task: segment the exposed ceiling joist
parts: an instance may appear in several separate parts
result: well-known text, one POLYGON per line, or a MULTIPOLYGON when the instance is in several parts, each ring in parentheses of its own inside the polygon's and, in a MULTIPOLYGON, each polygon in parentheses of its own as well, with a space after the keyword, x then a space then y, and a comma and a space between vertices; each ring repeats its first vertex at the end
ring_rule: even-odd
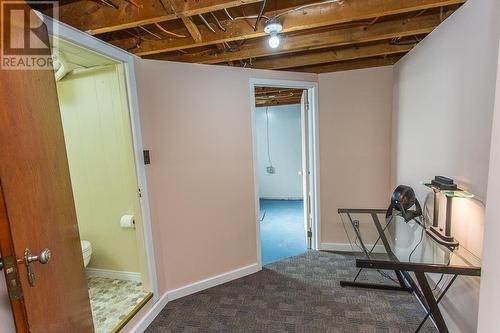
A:
POLYGON ((262 0, 155 0, 151 1, 142 1, 138 8, 127 2, 121 3, 118 9, 99 5, 91 1, 84 3, 81 1, 65 5, 60 7, 59 16, 63 18, 64 22, 71 25, 76 28, 94 35, 115 31, 172 20, 183 17, 190 16, 262 1, 262 0))
MULTIPOLYGON (((293 11, 282 17, 284 32, 291 32, 368 19, 377 17, 427 9, 462 3, 466 0, 355 0, 345 0, 341 2, 314 6, 299 10, 293 11)), ((203 26, 198 27, 204 39, 201 43, 194 43, 189 39, 178 39, 168 38, 161 40, 144 40, 139 48, 133 49, 133 53, 142 56, 201 46, 246 39, 261 37, 266 35, 263 31, 262 26, 256 31, 245 20, 223 21, 227 32, 219 31, 211 32, 203 26)), ((111 42, 117 46, 126 49, 132 48, 137 41, 133 39, 122 40, 111 42)), ((266 12, 267 16, 275 16, 277 12, 266 12)))
POLYGON ((307 53, 284 58, 274 58, 258 60, 251 64, 251 68, 268 69, 282 69, 336 62, 370 57, 405 53, 409 51, 413 48, 413 45, 392 45, 387 41, 371 45, 352 46, 326 50, 322 50, 311 53, 307 53))
POLYGON ((303 91, 302 89, 281 88, 269 87, 256 87, 255 92, 255 106, 258 107, 275 106, 279 105, 300 104, 303 91))
POLYGON ((221 50, 210 50, 188 54, 157 56, 154 58, 174 61, 213 64, 230 61, 235 61, 243 59, 253 59, 278 54, 285 54, 302 51, 360 43, 384 40, 400 37, 411 36, 430 33, 441 21, 441 15, 424 15, 408 19, 403 19, 378 23, 372 25, 366 24, 360 26, 348 28, 318 32, 312 34, 288 36, 283 37, 282 46, 275 50, 269 48, 266 40, 259 39, 245 44, 237 51, 227 52, 221 52, 221 50))
POLYGON ((202 41, 202 36, 198 28, 195 23, 194 23, 190 17, 182 17, 182 20, 185 26, 193 39, 195 43, 201 43, 202 41))
POLYGON ((105 41, 142 57, 162 60, 247 67, 319 73, 392 64, 411 49, 467 0, 208 0, 113 0, 117 8, 112 8, 94 0, 61 1, 59 18, 72 26, 98 36, 105 41), (281 40, 279 47, 271 49, 264 27, 267 21, 278 17, 284 30, 278 35, 281 40))
POLYGON ((319 73, 324 73, 342 71, 357 69, 376 67, 387 66, 393 65, 404 55, 394 55, 390 56, 376 57, 372 58, 358 59, 354 60, 334 63, 311 66, 300 67, 289 69, 296 72, 319 73))

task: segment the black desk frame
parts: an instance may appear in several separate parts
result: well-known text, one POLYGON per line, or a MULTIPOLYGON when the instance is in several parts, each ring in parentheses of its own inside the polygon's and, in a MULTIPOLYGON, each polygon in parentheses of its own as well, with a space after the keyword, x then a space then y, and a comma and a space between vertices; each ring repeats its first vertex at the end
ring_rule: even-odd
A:
POLYGON ((414 263, 399 261, 393 252, 385 235, 385 229, 389 223, 383 228, 377 214, 385 214, 387 210, 377 209, 339 209, 338 213, 347 215, 351 223, 365 255, 369 258, 376 244, 381 240, 385 250, 391 261, 384 260, 356 259, 356 265, 359 269, 353 281, 340 281, 340 285, 344 287, 352 287, 413 292, 418 298, 426 310, 426 315, 418 327, 415 332, 418 332, 422 327, 427 319, 431 317, 440 333, 449 333, 448 329, 438 305, 441 300, 459 275, 468 276, 480 276, 481 272, 481 268, 464 266, 414 263), (369 251, 363 242, 358 229, 354 227, 354 224, 350 214, 370 214, 380 236, 369 251), (389 270, 391 270, 395 272, 399 285, 364 283, 356 281, 363 268, 389 270), (452 279, 445 285, 440 295, 436 298, 433 293, 426 275, 426 273, 436 273, 453 275, 452 279), (409 273, 413 272, 418 282, 418 286, 409 273))

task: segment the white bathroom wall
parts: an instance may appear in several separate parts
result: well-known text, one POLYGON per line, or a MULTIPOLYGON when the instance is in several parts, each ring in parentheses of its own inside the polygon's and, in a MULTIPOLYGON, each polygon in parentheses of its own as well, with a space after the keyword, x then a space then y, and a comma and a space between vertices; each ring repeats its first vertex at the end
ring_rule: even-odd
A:
POLYGON ((142 223, 137 190, 137 183, 129 113, 121 67, 117 65, 110 65, 96 69, 69 75, 57 83, 57 87, 73 191, 81 238, 91 242, 93 249, 92 257, 88 268, 130 272, 136 273, 145 271, 142 258, 144 250, 137 246, 142 223), (136 229, 119 227, 120 218, 126 214, 135 215, 136 229))
POLYGON ((11 309, 10 303, 6 286, 5 277, 2 271, 0 274, 0 333, 10 333, 15 332, 15 328, 13 319, 11 309))
POLYGON ((268 157, 266 111, 266 107, 262 107, 256 108, 256 131, 259 184, 259 191, 260 198, 284 199, 298 199, 303 197, 302 182, 302 177, 299 173, 302 168, 301 118, 301 108, 300 104, 295 104, 291 105, 285 105, 268 107, 269 125, 269 150, 272 163, 275 169, 275 174, 266 173, 266 167, 270 165, 268 157))

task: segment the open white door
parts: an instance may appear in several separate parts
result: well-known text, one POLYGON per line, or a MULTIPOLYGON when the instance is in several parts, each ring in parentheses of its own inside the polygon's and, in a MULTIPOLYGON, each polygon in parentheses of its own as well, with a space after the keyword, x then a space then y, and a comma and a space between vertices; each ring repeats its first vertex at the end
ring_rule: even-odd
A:
POLYGON ((312 248, 312 205, 311 201, 310 178, 311 173, 310 171, 309 144, 308 133, 309 135, 309 107, 308 90, 304 90, 302 94, 301 103, 301 122, 302 128, 301 132, 302 138, 302 168, 303 186, 304 208, 304 225, 306 234, 308 250, 312 248))

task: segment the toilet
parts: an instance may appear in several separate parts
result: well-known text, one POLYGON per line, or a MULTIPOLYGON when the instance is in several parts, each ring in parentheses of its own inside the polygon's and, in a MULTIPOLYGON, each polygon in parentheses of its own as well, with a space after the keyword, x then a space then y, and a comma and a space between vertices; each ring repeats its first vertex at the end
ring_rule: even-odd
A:
POLYGON ((92 253, 92 246, 90 242, 86 240, 81 240, 81 245, 83 256, 84 261, 84 265, 86 268, 90 261, 92 253))

